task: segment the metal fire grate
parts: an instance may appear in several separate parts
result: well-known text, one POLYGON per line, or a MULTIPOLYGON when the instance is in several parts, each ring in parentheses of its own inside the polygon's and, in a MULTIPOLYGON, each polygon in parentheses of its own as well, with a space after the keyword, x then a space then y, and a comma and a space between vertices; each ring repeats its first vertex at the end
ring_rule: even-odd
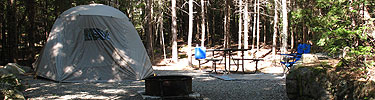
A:
POLYGON ((156 76, 150 77, 145 79, 145 91, 138 91, 144 99, 160 99, 167 98, 199 98, 200 96, 200 94, 198 93, 194 93, 192 90, 192 78, 191 76, 179 75, 170 75, 166 76, 156 76))
POLYGON ((167 76, 156 76, 150 77, 145 79, 145 85, 146 91, 144 92, 148 95, 155 96, 176 96, 187 95, 191 93, 192 93, 192 78, 191 76, 177 75, 171 75, 167 76))

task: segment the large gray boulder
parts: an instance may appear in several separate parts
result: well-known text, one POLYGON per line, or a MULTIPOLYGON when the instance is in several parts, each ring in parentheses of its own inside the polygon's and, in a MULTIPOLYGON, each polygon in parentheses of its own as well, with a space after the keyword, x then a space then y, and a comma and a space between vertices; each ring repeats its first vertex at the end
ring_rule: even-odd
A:
POLYGON ((318 56, 314 54, 302 54, 302 58, 300 59, 302 59, 302 63, 318 63, 319 61, 318 56))
POLYGON ((324 88, 326 81, 320 82, 320 81, 324 80, 328 80, 324 77, 320 77, 319 73, 315 71, 311 68, 303 67, 305 68, 300 68, 292 70, 287 76, 286 79, 286 89, 289 99, 294 100, 325 100, 332 99, 332 97, 329 92, 324 88))

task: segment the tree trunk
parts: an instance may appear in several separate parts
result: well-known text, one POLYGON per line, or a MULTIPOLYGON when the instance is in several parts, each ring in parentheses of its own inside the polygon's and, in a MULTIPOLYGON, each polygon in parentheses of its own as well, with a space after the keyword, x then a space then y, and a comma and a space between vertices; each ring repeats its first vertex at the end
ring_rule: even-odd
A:
POLYGON ((166 59, 166 54, 165 45, 164 32, 164 28, 163 24, 164 20, 163 16, 164 18, 163 6, 164 2, 163 0, 159 0, 160 11, 161 13, 159 17, 159 23, 160 27, 159 25, 160 35, 162 48, 163 52, 163 57, 165 61, 166 59))
MULTIPOLYGON (((6 47, 6 39, 5 28, 4 24, 5 26, 4 22, 5 24, 5 18, 4 11, 5 11, 4 7, 5 9, 4 4, 5 6, 4 2, 0 2, 0 6, 1 4, 0 9, 1 10, 0 17, 0 27, 1 41, 2 39, 1 43, 1 47, 2 45, 0 55, 1 55, 0 60, 2 61, 7 61, 5 60, 7 56, 8 58, 7 54, 10 54, 8 53, 7 53, 4 51, 6 47)), ((2 62, 4 63, 6 62, 2 62)))
POLYGON ((188 63, 191 68, 192 66, 192 53, 191 48, 192 42, 193 26, 193 0, 189 0, 189 23, 188 38, 188 48, 187 52, 188 58, 188 63))
POLYGON ((366 33, 369 34, 367 35, 373 38, 375 38, 375 25, 371 19, 372 18, 370 14, 366 5, 365 4, 361 4, 363 5, 363 10, 361 12, 364 14, 362 15, 365 22, 366 27, 368 27, 368 29, 366 29, 366 33))
MULTIPOLYGON (((194 29, 193 30, 197 31, 195 33, 195 34, 193 33, 195 32, 191 32, 194 34, 194 36, 192 38, 200 39, 202 34, 200 34, 201 32, 201 22, 200 24, 197 20, 195 25, 194 23, 192 24, 197 26, 192 28, 194 29)), ((194 22, 194 18, 193 16, 193 20, 194 22)), ((200 45, 200 43, 197 44, 200 45)), ((196 19, 198 19, 197 17, 196 19)), ((200 16, 199 15, 199 17, 200 17, 200 16)))
POLYGON ((262 44, 264 48, 267 44, 267 24, 265 24, 269 22, 266 20, 268 19, 264 18, 265 23, 263 24, 263 33, 264 31, 263 36, 263 44, 262 44))
POLYGON ((166 56, 165 43, 164 33, 163 28, 164 30, 163 24, 163 20, 164 12, 162 12, 160 16, 160 22, 159 20, 160 26, 159 28, 160 32, 160 36, 161 40, 162 44, 161 42, 163 52, 163 56, 164 60, 166 60, 166 56))
POLYGON ((148 29, 147 34, 148 32, 147 37, 147 42, 148 40, 147 44, 147 48, 148 54, 152 57, 150 57, 152 62, 153 58, 154 60, 154 56, 153 49, 154 51, 153 46, 153 40, 154 42, 153 37, 153 31, 152 33, 153 29, 153 24, 152 20, 153 12, 152 3, 153 3, 152 1, 154 0, 149 0, 148 3, 148 9, 149 13, 148 18, 148 29))
POLYGON ((257 21, 256 22, 257 18, 256 20, 257 16, 257 12, 256 14, 257 10, 257 1, 255 0, 254 3, 254 12, 253 19, 254 17, 253 24, 253 31, 252 29, 253 33, 252 37, 253 35, 252 40, 252 49, 256 48, 255 47, 255 41, 256 35, 255 35, 256 33, 256 29, 257 21))
MULTIPOLYGON (((209 21, 205 21, 207 22, 205 23, 207 28, 206 27, 207 31, 207 38, 208 44, 209 44, 213 43, 209 41, 211 41, 210 36, 211 38, 210 26, 209 21)), ((208 5, 203 8, 205 8, 205 12, 207 15, 208 16, 209 15, 208 12, 207 8, 209 7, 207 7, 208 5)), ((209 19, 209 18, 210 17, 206 18, 209 19)))
POLYGON ((202 33, 201 37, 202 41, 201 39, 201 46, 204 47, 205 41, 206 26, 204 25, 206 24, 205 19, 205 3, 204 2, 206 1, 202 0, 201 1, 201 18, 202 16, 201 29, 202 32, 201 35, 202 33))
POLYGON ((213 18, 212 21, 213 19, 211 26, 212 24, 211 28, 212 26, 212 32, 210 38, 211 38, 209 42, 210 42, 211 45, 214 45, 215 41, 214 37, 216 33, 217 30, 215 29, 216 27, 216 19, 215 15, 211 18, 213 18))
MULTIPOLYGON (((302 23, 302 40, 303 38, 302 43, 307 43, 307 37, 308 39, 307 34, 307 27, 305 23, 305 20, 303 20, 302 23)), ((302 4, 302 8, 307 9, 306 4, 302 4)))
POLYGON ((291 48, 289 49, 293 50, 294 48, 294 43, 295 39, 294 41, 295 37, 294 34, 295 36, 293 29, 293 27, 291 27, 290 34, 291 32, 291 37, 290 35, 291 39, 290 44, 291 42, 291 48))
POLYGON ((303 39, 302 43, 306 43, 307 41, 307 28, 305 24, 305 21, 302 21, 302 35, 303 39))
MULTIPOLYGON (((50 14, 48 11, 49 6, 48 3, 49 0, 45 0, 45 4, 43 5, 45 5, 43 14, 45 15, 43 17, 44 21, 44 33, 43 31, 44 35, 43 33, 43 39, 46 40, 48 38, 49 34, 49 32, 50 32, 48 28, 49 28, 49 22, 48 18, 50 14)), ((43 45, 47 42, 45 41, 43 41, 42 45, 43 43, 43 45)))
POLYGON ((230 30, 230 25, 231 21, 230 23, 231 15, 231 5, 230 7, 232 0, 226 0, 226 17, 227 15, 226 20, 226 24, 225 22, 226 26, 225 29, 226 27, 226 32, 225 33, 227 38, 225 39, 227 39, 226 42, 226 48, 231 48, 231 44, 230 43, 231 39, 230 30))
POLYGON ((227 20, 229 16, 227 16, 228 3, 227 0, 225 0, 225 4, 224 15, 224 24, 223 22, 224 26, 224 35, 223 33, 224 37, 224 41, 223 44, 224 48, 227 48, 227 37, 228 39, 227 35, 228 30, 229 31, 227 27, 228 23, 227 25, 228 21, 229 20, 227 20))
POLYGON ((274 23, 273 30, 273 37, 272 50, 272 54, 275 59, 276 53, 276 44, 277 40, 276 37, 277 39, 278 25, 278 12, 277 10, 278 6, 278 2, 277 4, 278 0, 274 0, 275 5, 274 6, 274 21, 273 25, 274 23))
MULTIPOLYGON (((362 18, 364 22, 366 27, 368 27, 368 29, 364 30, 366 31, 361 34, 365 36, 367 35, 370 38, 367 40, 371 41, 374 41, 375 35, 375 26, 373 22, 374 21, 370 19, 372 18, 371 16, 366 5, 367 4, 362 3, 361 5, 363 6, 361 12, 363 13, 362 17, 363 16, 362 18)), ((365 58, 364 63, 368 63, 366 59, 372 56, 367 56, 369 55, 363 57, 365 58)), ((367 45, 370 46, 374 47, 375 43, 374 45, 374 42, 371 43, 371 42, 367 45)), ((374 56, 373 58, 375 58, 374 56)))
POLYGON ((10 62, 17 63, 18 53, 18 35, 19 37, 17 30, 17 18, 16 13, 17 10, 16 5, 16 1, 14 0, 9 0, 7 6, 7 30, 8 30, 7 32, 9 36, 7 39, 9 47, 9 50, 8 48, 10 55, 9 53, 10 58, 8 62, 10 62))
POLYGON ((28 65, 31 66, 31 65, 34 61, 35 51, 35 45, 34 47, 35 41, 36 28, 35 21, 35 7, 34 7, 36 4, 35 0, 27 0, 26 7, 28 14, 29 21, 28 21, 29 26, 27 30, 28 34, 29 50, 30 52, 28 56, 28 65))
MULTIPOLYGON (((239 0, 239 15, 238 26, 239 24, 238 28, 239 26, 238 30, 239 28, 238 33, 238 49, 241 49, 242 45, 242 40, 241 42, 242 38, 242 25, 243 27, 242 20, 242 14, 243 12, 244 14, 243 9, 242 5, 243 7, 242 0, 239 0)), ((239 57, 240 56, 240 52, 242 51, 238 51, 237 53, 239 57)))
POLYGON ((178 54, 177 39, 177 21, 176 6, 176 0, 171 0, 172 4, 172 9, 171 7, 172 11, 172 61, 176 63, 178 62, 178 54))
POLYGON ((257 11, 256 9, 257 13, 256 11, 257 15, 257 21, 256 19, 257 27, 256 26, 257 33, 257 51, 259 51, 260 41, 260 27, 259 29, 260 25, 260 18, 259 7, 260 5, 259 0, 255 0, 257 1, 256 5, 257 4, 256 8, 257 6, 257 11))
MULTIPOLYGON (((245 5, 243 13, 244 13, 244 19, 243 17, 244 21, 244 49, 248 49, 249 41, 248 42, 249 36, 249 26, 250 28, 249 23, 249 14, 248 10, 249 6, 249 0, 245 0, 244 5, 245 5)), ((248 51, 243 52, 246 54, 243 56, 248 56, 248 51)))
POLYGON ((288 41, 287 43, 288 39, 288 32, 287 34, 288 30, 287 32, 288 28, 287 30, 288 26, 287 13, 287 8, 286 4, 287 6, 286 2, 287 4, 286 0, 282 0, 282 9, 283 17, 282 15, 283 19, 282 17, 283 21, 283 31, 281 35, 282 37, 282 42, 281 51, 282 53, 286 53, 288 52, 287 49, 288 41))

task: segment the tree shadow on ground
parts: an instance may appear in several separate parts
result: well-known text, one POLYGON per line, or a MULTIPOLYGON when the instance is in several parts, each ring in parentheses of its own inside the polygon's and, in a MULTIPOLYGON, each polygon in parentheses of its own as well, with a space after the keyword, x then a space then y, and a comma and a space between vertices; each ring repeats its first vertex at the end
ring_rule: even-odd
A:
POLYGON ((125 99, 127 100, 142 99, 137 93, 138 90, 140 90, 144 89, 144 82, 140 81, 129 81, 118 83, 112 82, 114 83, 60 83, 44 79, 32 79, 29 78, 24 80, 24 84, 26 84, 28 88, 25 90, 25 94, 26 98, 35 99, 125 99))

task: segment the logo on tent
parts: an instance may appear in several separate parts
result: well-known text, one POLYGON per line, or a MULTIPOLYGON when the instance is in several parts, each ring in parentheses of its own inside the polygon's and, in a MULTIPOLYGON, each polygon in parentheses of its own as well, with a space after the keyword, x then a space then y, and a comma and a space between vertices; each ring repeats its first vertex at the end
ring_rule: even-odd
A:
POLYGON ((110 39, 109 32, 108 30, 104 31, 100 29, 96 28, 86 28, 85 30, 84 28, 85 41, 98 40, 108 40, 110 39))

